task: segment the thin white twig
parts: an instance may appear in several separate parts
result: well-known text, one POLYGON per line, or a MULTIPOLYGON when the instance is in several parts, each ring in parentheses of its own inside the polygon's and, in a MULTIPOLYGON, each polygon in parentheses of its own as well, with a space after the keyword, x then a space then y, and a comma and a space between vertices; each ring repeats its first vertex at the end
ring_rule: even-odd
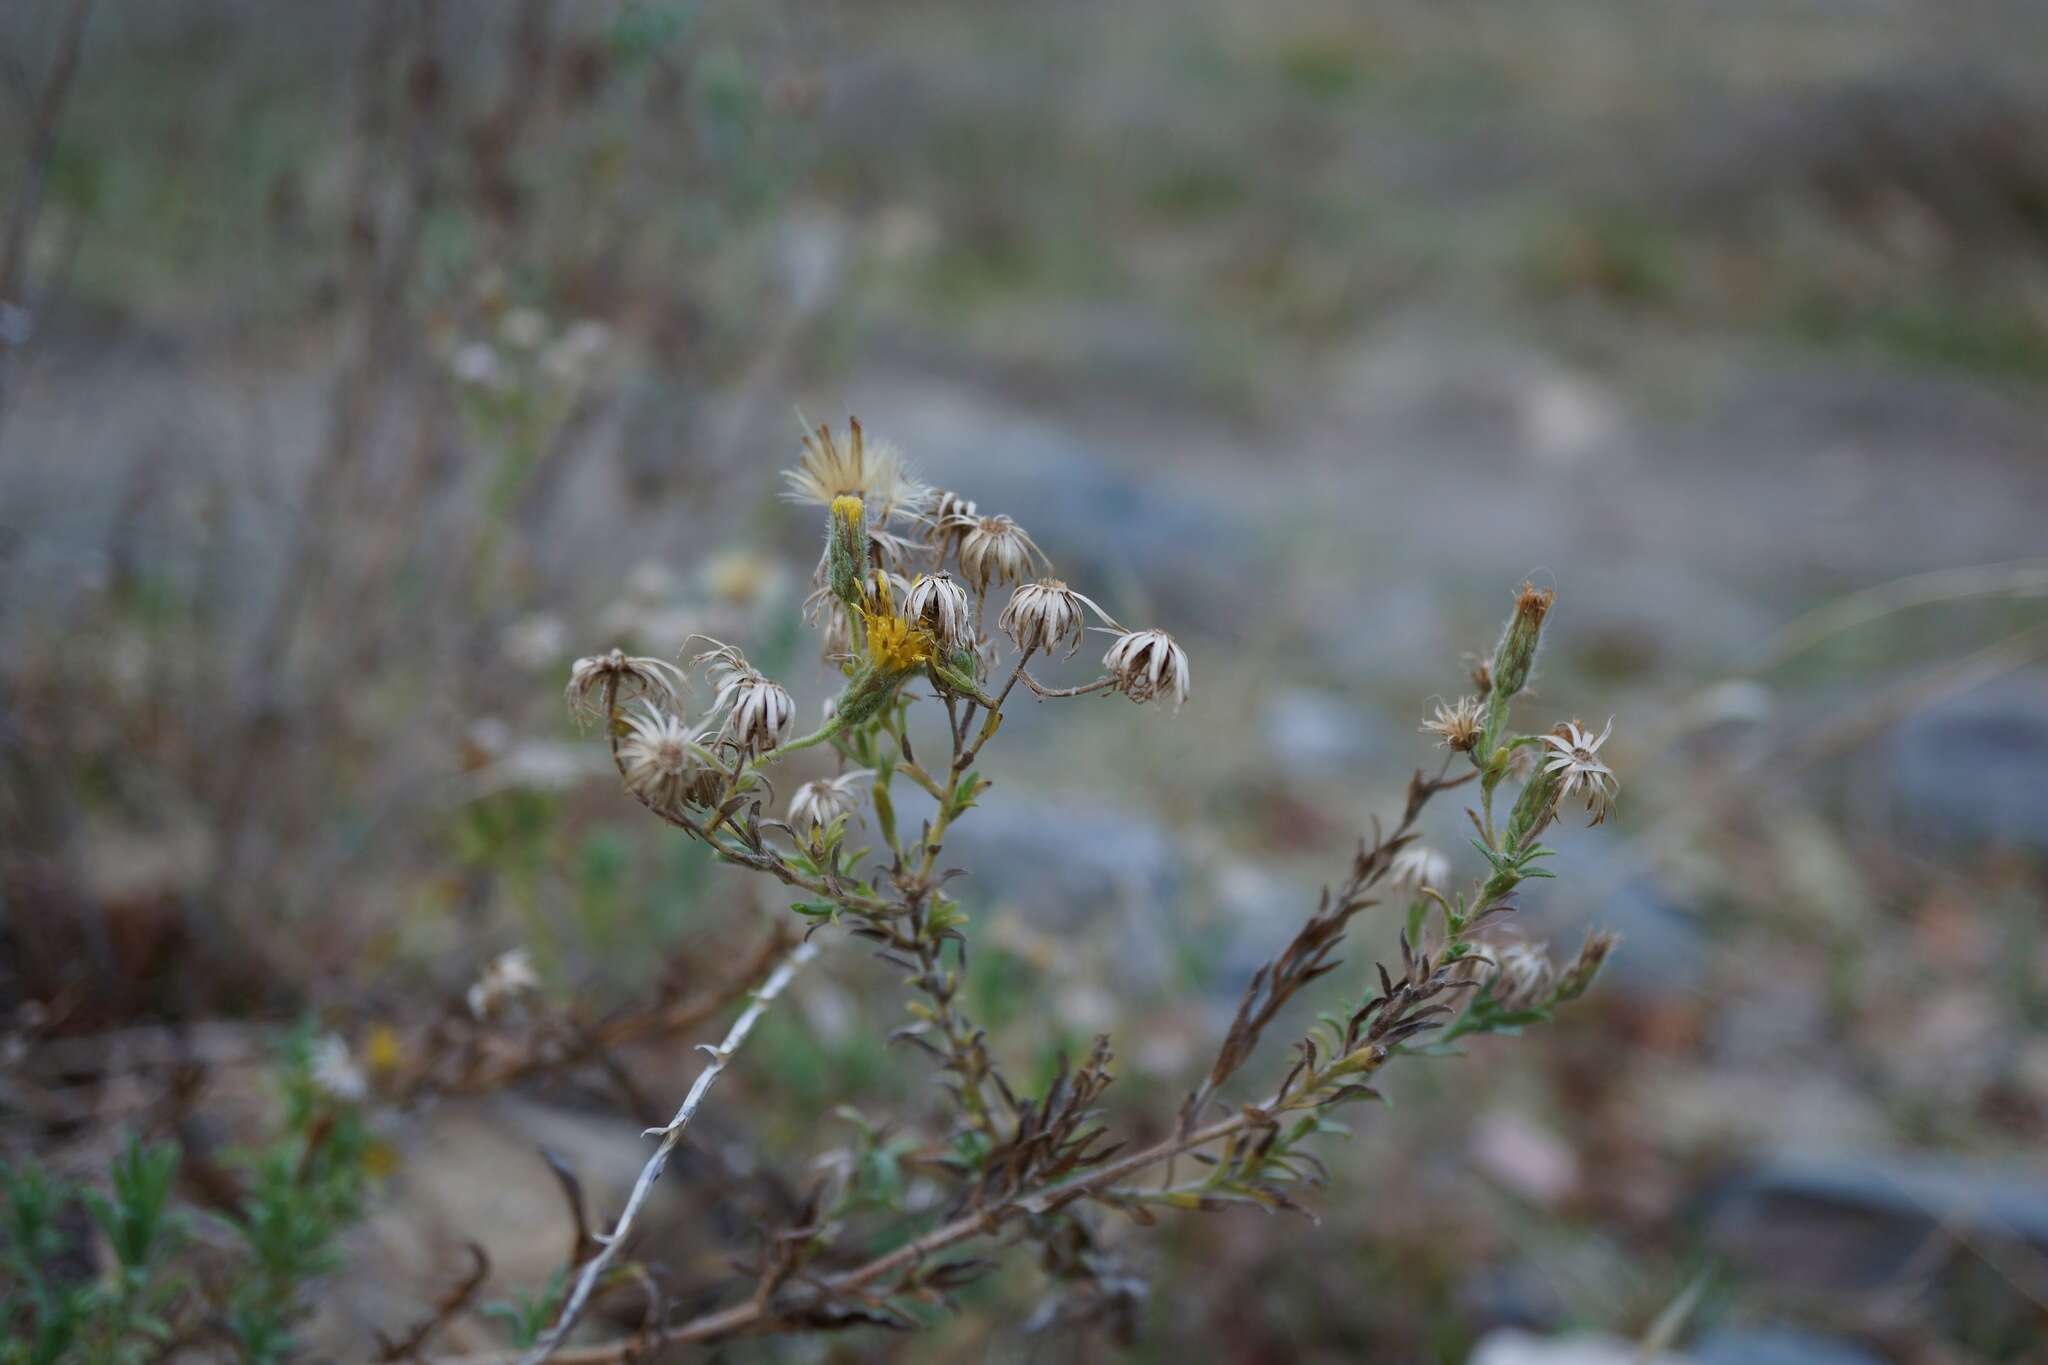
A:
POLYGON ((625 1241, 635 1219, 707 1092, 770 1004, 780 995, 799 969, 816 955, 816 946, 808 941, 796 945, 768 976, 718 1046, 699 1045, 712 1058, 697 1078, 668 1126, 646 1129, 643 1136, 658 1136, 662 1139, 640 1174, 611 1233, 600 1239, 603 1248, 584 1266, 556 1322, 520 1360, 519 1365, 543 1365, 574 1326, 595 1287, 625 1241))

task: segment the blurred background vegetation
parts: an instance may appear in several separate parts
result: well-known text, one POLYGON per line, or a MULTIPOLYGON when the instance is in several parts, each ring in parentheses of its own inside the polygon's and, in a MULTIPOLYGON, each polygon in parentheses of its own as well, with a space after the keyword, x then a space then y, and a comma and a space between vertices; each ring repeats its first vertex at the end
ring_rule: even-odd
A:
MULTIPOLYGON (((1637 1338, 1690 1290, 1676 1342, 1702 1364, 2048 1361, 2048 671, 2048 10, 2030 0, 1424 3, 833 4, 17 0, 0 20, 0 1151, 92 1184, 133 1134, 180 1143, 182 1199, 206 1206, 206 1153, 262 1146, 285 1120, 265 1049, 310 1022, 363 1050, 446 1012, 499 951, 529 947, 551 1012, 594 1021, 625 1000, 708 992, 788 911, 640 815, 560 708, 568 660, 615 644, 670 656, 692 630, 735 640, 814 709, 829 683, 796 619, 817 527, 773 496, 800 426, 854 412, 933 480, 1021 520, 1075 586, 1189 644, 1198 692, 1177 720, 1100 699, 1015 718, 985 767, 998 784, 948 854, 973 870, 973 1010, 1026 1075, 1111 1029, 1121 1121, 1156 1131, 1205 1059, 1240 987, 1428 751, 1414 728, 1429 697, 1457 695, 1525 575, 1561 593, 1538 690, 1614 716, 1624 800, 1613 828, 1562 839, 1566 892, 1530 898, 1527 932, 1568 948, 1595 921, 1627 940, 1594 1001, 1528 1042, 1405 1073, 1332 1158, 1321 1223, 1235 1212, 1112 1237, 1146 1280, 1130 1344, 1031 1319, 1039 1272, 1014 1265, 921 1336, 733 1344, 722 1359, 1542 1360, 1526 1336, 1637 1338)), ((484 1247, 495 1301, 540 1294, 572 1231, 538 1146, 564 1155, 602 1218, 641 1162, 639 1102, 663 1111, 693 1072, 687 1036, 620 1052, 629 1079, 566 1066, 497 1093, 370 1107, 371 1177, 303 1340, 344 1359, 418 1318, 484 1247)), ((726 1078, 639 1248, 680 1308, 713 1305, 751 1224, 857 1133, 837 1105, 912 1133, 935 1102, 923 1060, 879 1042, 901 1011, 894 974, 838 939, 726 1078)), ((508 1314, 463 1313, 438 1347, 503 1345, 508 1314)), ((1466 847, 1452 803, 1430 835, 1455 860, 1466 847)))

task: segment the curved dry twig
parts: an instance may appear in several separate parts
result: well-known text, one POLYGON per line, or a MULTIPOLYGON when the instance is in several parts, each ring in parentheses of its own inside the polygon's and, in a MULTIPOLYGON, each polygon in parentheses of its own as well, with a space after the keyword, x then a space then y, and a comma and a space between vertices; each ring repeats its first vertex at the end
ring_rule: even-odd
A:
POLYGON ((667 1127, 647 1130, 645 1135, 660 1135, 661 1141, 641 1172, 610 1235, 600 1238, 601 1250, 583 1266, 556 1322, 519 1360, 520 1365, 541 1365, 551 1357, 579 1318, 597 1284, 625 1242, 634 1221, 704 1097, 770 1004, 781 994, 799 969, 816 955, 817 946, 806 941, 795 946, 767 978, 718 1046, 701 1045, 711 1057, 667 1127))

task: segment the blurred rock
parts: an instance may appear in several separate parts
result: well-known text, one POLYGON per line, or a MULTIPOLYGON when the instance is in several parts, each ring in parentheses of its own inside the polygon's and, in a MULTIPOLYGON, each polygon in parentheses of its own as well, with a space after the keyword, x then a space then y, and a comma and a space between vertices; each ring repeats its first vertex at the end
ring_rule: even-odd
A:
POLYGON ((1549 1273, 1523 1262, 1478 1265, 1459 1286, 1458 1301, 1460 1315, 1472 1325, 1541 1329, 1556 1325, 1568 1312, 1549 1273))
POLYGON ((1283 688, 1269 696, 1260 710, 1260 725, 1272 753, 1292 775, 1328 778, 1345 776, 1371 760, 1380 747, 1373 743, 1360 706, 1334 693, 1304 688, 1283 688))
POLYGON ((1782 1061, 1777 1065, 1739 1068, 1661 1068, 1644 1079, 1639 1103, 1656 1131, 1677 1150, 1702 1154, 1739 1150, 1854 1151, 1882 1144, 1891 1132, 1891 1119, 1874 1099, 1868 1086, 1830 1075, 1821 1066, 1782 1061))
POLYGON ((1933 1158, 1893 1157, 1862 1159, 1780 1158, 1732 1179, 1713 1197, 1708 1217, 1710 1239, 1726 1253, 1793 1284, 1821 1289, 1868 1289, 1887 1282, 1921 1254, 1929 1239, 1943 1235, 2006 1242, 2017 1240, 2048 1251, 2048 1181, 2038 1171, 1933 1158))
POLYGON ((1013 907, 1048 932, 1069 936, 1110 924, 1117 970, 1126 983, 1158 984, 1169 970, 1170 916, 1185 884, 1185 858, 1175 839, 1159 825, 1126 808, 1083 801, 1056 802, 991 795, 949 835, 942 865, 971 868, 971 877, 951 882, 951 892, 969 901, 1013 907))
POLYGON ((1490 1333, 1480 1340, 1468 1359, 1468 1365, 1689 1365, 1686 1357, 1671 1354, 1644 1356, 1635 1345, 1619 1337, 1596 1334, 1584 1334, 1547 1338, 1517 1329, 1502 1329, 1490 1333))
POLYGON ((1884 1365, 1880 1358, 1854 1345, 1793 1328, 1769 1328, 1761 1329, 1734 1329, 1710 1333, 1697 1342, 1688 1353, 1694 1365, 1884 1365))
POLYGON ((2048 802, 2042 801, 2043 774, 2048 772, 2048 676, 2037 675, 1961 696, 1915 714, 1900 725, 1889 748, 1888 791, 1892 816, 1907 835, 1946 845, 2019 847, 2048 854, 2048 802))
POLYGON ((1317 889, 1250 861, 1229 861, 1206 871, 1203 880, 1225 922, 1223 948, 1207 979, 1203 1006, 1210 1033, 1218 1035, 1228 1028, 1248 980, 1281 949, 1315 903, 1317 889))
POLYGON ((1510 1191, 1541 1207, 1554 1207, 1563 1202, 1579 1184, 1580 1167, 1575 1150, 1552 1131, 1512 1108, 1496 1107, 1483 1114, 1475 1124, 1469 1140, 1473 1163, 1477 1169, 1510 1191))
POLYGON ((955 487, 983 512, 1009 514, 1034 535, 1052 558, 1057 574, 1122 618, 1133 609, 1111 590, 1120 583, 1139 583, 1163 607, 1216 609, 1243 600, 1253 589, 1251 529, 1231 516, 1227 504, 1190 494, 1182 481, 1140 477, 1113 464, 1084 431, 1009 408, 968 388, 949 387, 939 392, 919 390, 915 406, 901 406, 886 434, 903 444, 921 478, 955 487))
POLYGON ((1549 941, 1555 957, 1569 957, 1588 930, 1599 928, 1618 934, 1622 940, 1602 974, 1602 987, 1644 995, 1699 989, 1709 947, 1678 891, 1660 880, 1652 867, 1600 837, 1607 831, 1574 831, 1567 823, 1545 840, 1558 846, 1558 879, 1528 882, 1520 894, 1524 907, 1517 926, 1532 939, 1549 941))

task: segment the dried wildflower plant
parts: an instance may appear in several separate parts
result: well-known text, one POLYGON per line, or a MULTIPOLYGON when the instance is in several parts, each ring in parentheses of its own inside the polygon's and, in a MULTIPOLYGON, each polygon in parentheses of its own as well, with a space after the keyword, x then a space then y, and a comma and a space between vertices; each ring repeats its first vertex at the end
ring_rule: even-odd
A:
MULTIPOLYGON (((895 1138, 861 1119, 858 1149, 821 1160, 832 1173, 784 1226, 767 1226, 731 1306, 575 1350, 577 1361, 625 1360, 672 1343, 873 1324, 908 1330, 994 1263, 963 1249, 1035 1242, 1056 1289, 1042 1319, 1130 1324, 1144 1286, 1105 1249, 1102 1220, 1113 1211, 1149 1225, 1167 1210, 1300 1209, 1325 1170, 1315 1150, 1342 1106, 1375 1097, 1379 1071, 1397 1059, 1442 1055, 1461 1037, 1518 1031, 1586 990, 1614 942, 1598 933, 1562 968, 1531 944, 1491 942, 1526 879, 1549 875, 1540 838, 1567 800, 1585 799, 1595 824, 1609 812, 1617 785, 1595 739, 1572 722, 1544 734, 1514 733, 1509 712, 1528 681, 1553 594, 1524 585, 1476 697, 1441 706, 1423 726, 1450 751, 1435 772, 1413 775, 1399 823, 1366 839, 1291 939, 1250 980, 1213 1060, 1159 1140, 1137 1147, 1112 1137, 1100 1108, 1115 1071, 1107 1037, 1033 1096, 1004 1075, 961 999, 968 924, 954 871, 939 863, 950 833, 988 785, 980 763, 1019 684, 1042 700, 1106 692, 1180 708, 1192 695, 1189 653, 1165 631, 1121 628, 1098 604, 1049 576, 1049 561, 1025 529, 950 492, 929 494, 854 424, 843 441, 822 426, 806 436, 790 496, 824 511, 816 589, 805 610, 843 678, 817 729, 797 735, 791 696, 719 641, 695 655, 714 699, 700 715, 685 717, 682 679, 669 666, 612 653, 578 661, 569 692, 578 711, 603 718, 623 787, 662 819, 724 860, 783 883, 807 932, 776 959, 753 965, 763 979, 670 1124, 609 1236, 580 1240, 564 1304, 522 1360, 541 1362, 559 1347, 593 1296, 635 1280, 621 1272, 637 1210, 713 1081, 829 925, 866 942, 904 975, 909 1021, 892 1036, 927 1055, 947 1095, 941 1127, 895 1138), (1468 784, 1477 795, 1468 812, 1485 874, 1460 888, 1447 858, 1416 843, 1417 821, 1431 799, 1468 784), (1241 1078, 1286 1005, 1325 976, 1341 1000, 1264 1083, 1241 1078), (1398 962, 1339 976, 1338 950, 1354 917, 1386 900, 1401 913, 1398 962), (1027 668, 1037 655, 1074 654, 1090 613, 1113 638, 1095 681, 1064 689, 1043 685, 1027 668), (803 781, 780 807, 769 770, 812 748, 834 755, 837 775, 803 781), (937 1211, 905 1208, 896 1160, 914 1149, 921 1172, 942 1184, 937 1211), (920 710, 943 717, 944 753, 920 753, 909 720, 920 710), (984 626, 988 594, 1012 585, 993 638, 984 626), (911 787, 930 800, 930 814, 912 822, 898 805, 911 787), (848 1232, 855 1214, 895 1218, 897 1230, 848 1232), (872 851, 848 843, 856 821, 875 835, 872 851)), ((496 1002, 529 984, 507 980, 480 992, 496 1002)))

